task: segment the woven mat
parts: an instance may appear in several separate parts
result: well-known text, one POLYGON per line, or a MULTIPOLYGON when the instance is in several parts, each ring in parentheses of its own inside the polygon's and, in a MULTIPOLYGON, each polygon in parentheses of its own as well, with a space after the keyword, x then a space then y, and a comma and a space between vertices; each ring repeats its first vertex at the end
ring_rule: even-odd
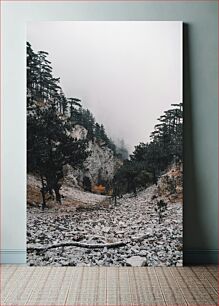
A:
POLYGON ((1 268, 1 305, 61 305, 77 306, 90 305, 132 306, 155 305, 218 305, 218 291, 217 266, 197 267, 158 267, 154 268, 110 267, 94 267, 90 268, 84 267, 29 267, 22 265, 3 265, 1 268))

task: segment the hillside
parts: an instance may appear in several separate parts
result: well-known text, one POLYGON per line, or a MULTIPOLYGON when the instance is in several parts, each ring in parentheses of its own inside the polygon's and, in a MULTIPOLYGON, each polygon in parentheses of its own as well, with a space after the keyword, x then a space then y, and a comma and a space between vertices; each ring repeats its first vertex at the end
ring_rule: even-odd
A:
POLYGON ((70 189, 65 187, 66 201, 61 209, 55 206, 44 213, 37 207, 28 207, 28 227, 27 231, 28 247, 28 261, 29 265, 82 266, 104 265, 109 266, 113 265, 132 266, 182 265, 182 204, 178 202, 174 203, 168 202, 166 211, 163 214, 161 223, 159 223, 159 216, 155 209, 157 204, 153 196, 158 194, 157 186, 152 186, 138 193, 137 198, 127 194, 122 199, 118 199, 116 207, 109 197, 82 192, 77 189, 70 189), (58 243, 64 244, 73 242, 81 243, 81 247, 72 245, 64 247, 57 247, 47 250, 42 248, 58 243), (105 247, 87 248, 87 246, 94 244, 105 245, 105 247), (112 249, 109 244, 123 242, 123 244, 112 249), (33 225, 37 223, 37 229, 33 225))
POLYGON ((153 185, 139 192, 135 198, 132 194, 126 194, 115 203, 112 197, 85 192, 79 188, 63 184, 62 191, 64 195, 62 208, 54 201, 48 200, 48 208, 43 214, 40 208, 40 198, 32 195, 39 195, 40 183, 39 179, 31 175, 28 176, 28 190, 32 196, 28 197, 27 231, 28 261, 29 265, 82 266, 104 265, 108 266, 113 265, 133 266, 182 265, 182 191, 181 187, 182 173, 179 166, 172 166, 160 179, 157 186, 153 185), (79 243, 79 246, 56 247, 46 250, 42 248, 57 244, 67 244, 73 242, 79 243), (160 199, 164 200, 167 206, 160 214, 157 208, 157 204, 160 199), (102 247, 87 248, 86 245, 96 245, 94 244, 105 245, 102 252, 102 247), (111 249, 110 244, 117 244, 122 242, 122 244, 111 249), (172 189, 173 184, 177 192, 172 189), (37 223, 37 228, 33 225, 37 223))

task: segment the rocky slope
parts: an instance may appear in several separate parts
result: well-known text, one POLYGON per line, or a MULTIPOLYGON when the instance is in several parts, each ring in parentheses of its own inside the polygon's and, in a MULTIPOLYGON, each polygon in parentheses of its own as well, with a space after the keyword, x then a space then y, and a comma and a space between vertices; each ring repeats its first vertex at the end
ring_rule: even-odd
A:
MULTIPOLYGON (((97 194, 89 193, 91 192, 84 192, 82 188, 78 188, 74 187, 64 184, 61 188, 60 192, 62 196, 62 206, 56 202, 53 198, 46 194, 46 201, 48 209, 51 213, 55 211, 59 212, 66 211, 74 211, 83 207, 86 207, 87 209, 92 208, 99 207, 104 204, 108 197, 97 194)), ((40 189, 41 185, 40 179, 34 175, 28 174, 27 177, 27 199, 28 209, 29 211, 31 206, 37 209, 32 211, 38 212, 41 208, 42 200, 40 189)))
POLYGON ((177 164, 171 165, 166 173, 162 175, 158 181, 158 195, 166 200, 174 203, 175 202, 181 202, 182 204, 183 198, 183 167, 182 163, 177 164))
POLYGON ((109 197, 95 194, 82 192, 78 189, 65 186, 66 202, 61 207, 54 206, 43 213, 39 207, 28 206, 27 225, 28 261, 29 265, 81 266, 91 266, 98 265, 109 266, 113 265, 122 266, 155 266, 162 265, 173 266, 182 264, 182 204, 178 202, 172 203, 168 201, 166 210, 162 214, 162 221, 160 224, 156 209, 156 200, 154 200, 154 195, 159 196, 157 186, 152 186, 138 193, 137 197, 126 195, 115 204, 109 197), (40 248, 50 246, 56 243, 73 241, 85 245, 91 244, 105 245, 105 248, 91 248, 76 246, 72 246, 58 247, 46 250, 33 250, 33 248, 40 248), (123 245, 113 248, 107 247, 108 245, 122 241, 123 245))

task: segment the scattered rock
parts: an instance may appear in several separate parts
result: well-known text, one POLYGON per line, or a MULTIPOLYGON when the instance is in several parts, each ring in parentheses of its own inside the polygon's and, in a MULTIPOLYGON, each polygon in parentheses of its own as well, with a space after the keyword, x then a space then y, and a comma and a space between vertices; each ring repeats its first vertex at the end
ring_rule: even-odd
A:
POLYGON ((67 198, 71 194, 74 198, 83 202, 86 208, 86 201, 96 207, 96 210, 85 209, 76 211, 72 209, 72 205, 62 205, 62 213, 59 205, 58 208, 50 208, 42 212, 39 207, 32 206, 28 206, 27 211, 27 241, 28 245, 42 247, 60 242, 76 240, 87 244, 92 237, 91 243, 111 243, 121 241, 128 242, 125 246, 119 247, 115 249, 106 248, 100 249, 87 249, 79 247, 72 247, 56 248, 49 250, 44 253, 40 251, 28 251, 28 261, 29 265, 36 266, 54 265, 59 266, 94 266, 98 265, 109 266, 115 265, 118 266, 140 266, 144 265, 153 266, 182 266, 182 205, 180 202, 167 204, 167 211, 160 225, 157 216, 154 212, 155 202, 151 201, 152 195, 157 193, 156 187, 152 186, 138 193, 137 198, 126 195, 121 199, 118 199, 117 206, 113 205, 111 209, 105 207, 101 207, 99 203, 108 197, 81 191, 73 187, 67 188, 64 184, 63 188, 67 194, 67 198))
POLYGON ((105 233, 109 233, 111 228, 112 227, 105 227, 101 230, 105 233))
POLYGON ((142 250, 139 252, 139 256, 145 256, 149 253, 145 250, 142 250))
POLYGON ((181 260, 179 260, 176 264, 177 267, 181 267, 183 265, 183 261, 181 260))
POLYGON ((126 260, 126 264, 129 266, 139 267, 146 266, 146 260, 143 258, 139 256, 133 256, 131 257, 126 260))

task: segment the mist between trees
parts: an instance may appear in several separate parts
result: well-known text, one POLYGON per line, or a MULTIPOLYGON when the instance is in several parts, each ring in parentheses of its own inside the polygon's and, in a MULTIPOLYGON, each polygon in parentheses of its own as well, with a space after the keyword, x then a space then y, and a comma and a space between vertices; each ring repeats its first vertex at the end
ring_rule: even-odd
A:
MULTIPOLYGON (((69 165, 76 169, 83 169, 85 161, 91 153, 89 150, 89 142, 97 142, 100 146, 109 148, 113 153, 115 157, 121 161, 120 166, 115 172, 113 180, 103 182, 108 187, 103 189, 103 193, 113 196, 116 203, 116 198, 121 196, 126 193, 134 193, 135 196, 138 190, 157 183, 159 177, 170 165, 182 162, 182 150, 183 108, 182 103, 172 104, 170 109, 166 111, 159 118, 150 137, 150 142, 138 144, 132 154, 128 156, 128 151, 123 140, 116 144, 108 137, 103 124, 97 123, 92 113, 87 109, 83 108, 80 97, 71 97, 67 98, 59 84, 61 79, 53 77, 51 62, 47 60, 48 53, 44 51, 34 52, 30 44, 31 43, 27 43, 27 165, 28 172, 38 175, 41 180, 42 209, 46 208, 46 193, 51 196, 55 193, 56 201, 60 203, 62 198, 60 191, 63 183, 64 175, 63 166, 69 165), (80 139, 72 137, 72 129, 77 125, 84 127, 87 131, 86 137, 80 139)), ((84 190, 91 191, 89 180, 84 179, 83 185, 84 190)))

